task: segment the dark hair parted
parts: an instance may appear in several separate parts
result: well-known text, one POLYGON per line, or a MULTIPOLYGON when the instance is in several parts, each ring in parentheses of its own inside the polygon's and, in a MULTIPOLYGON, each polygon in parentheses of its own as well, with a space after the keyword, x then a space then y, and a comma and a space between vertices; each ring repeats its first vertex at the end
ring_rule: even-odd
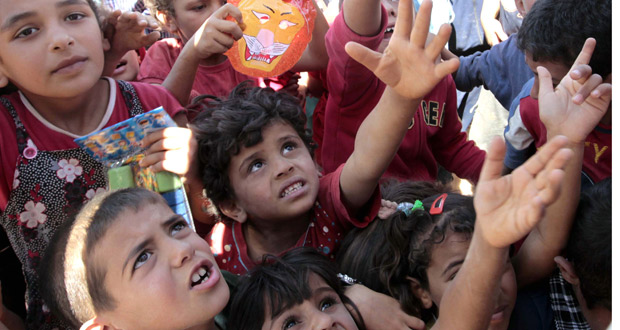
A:
MULTIPOLYGON (((311 298, 312 292, 308 283, 310 275, 315 274, 322 278, 328 286, 334 290, 342 302, 357 310, 352 301, 344 295, 344 290, 337 274, 336 265, 313 248, 306 247, 292 249, 281 257, 265 256, 261 265, 257 266, 241 278, 237 287, 233 292, 230 308, 230 315, 236 316, 229 319, 228 330, 235 330, 239 329, 248 330, 261 329, 265 321, 265 317, 267 310, 273 319, 294 306, 298 305, 311 298)), ((357 314, 354 318, 360 329, 365 329, 361 315, 357 314)))
MULTIPOLYGON (((402 211, 397 211, 387 219, 374 221, 366 228, 349 233, 342 244, 337 258, 341 271, 359 280, 371 289, 391 296, 398 300, 406 313, 421 318, 425 321, 431 320, 437 308, 424 309, 422 303, 412 290, 408 276, 418 280, 424 289, 429 289, 427 271, 434 247, 442 243, 450 232, 464 234, 469 237, 473 233, 475 217, 472 197, 449 193, 441 214, 433 215, 428 213, 432 204, 442 193, 440 185, 435 195, 422 199, 424 210, 418 210, 407 216, 402 211)), ((418 198, 413 187, 421 183, 404 183, 398 185, 393 191, 401 194, 392 196, 384 195, 385 198, 397 203, 406 202, 414 203, 418 198)))
POLYGON ((573 264, 576 274, 579 278, 580 288, 588 308, 599 306, 611 310, 612 262, 612 244, 611 211, 612 207, 611 192, 611 177, 596 184, 583 192, 577 209, 575 219, 566 248, 566 255, 573 264))
POLYGON ((592 37, 596 39, 596 47, 589 64, 592 68, 593 72, 600 75, 604 78, 611 73, 611 50, 612 42, 611 33, 612 15, 611 0, 538 0, 532 7, 525 17, 518 33, 518 47, 531 55, 534 61, 543 61, 558 62, 570 68, 580 52, 586 39, 592 37))
POLYGON ((228 170, 232 157, 238 154, 243 147, 251 147, 262 142, 262 132, 264 128, 276 122, 288 123, 298 134, 312 155, 314 146, 310 130, 306 129, 306 117, 297 99, 284 92, 277 92, 270 88, 251 87, 247 82, 243 82, 234 88, 226 100, 221 100, 212 96, 204 95, 196 98, 189 107, 189 111, 200 111, 190 125, 198 142, 198 154, 201 178, 207 195, 217 205, 221 202, 234 199, 234 192, 229 181, 228 170))
POLYGON ((137 211, 147 204, 166 203, 164 199, 157 193, 142 188, 131 188, 108 192, 95 196, 92 200, 85 204, 72 223, 64 225, 60 228, 55 236, 56 241, 49 246, 46 252, 46 256, 49 260, 49 264, 41 269, 50 273, 44 276, 52 279, 58 283, 46 285, 46 296, 67 320, 79 327, 83 323, 95 316, 95 312, 115 309, 116 303, 103 285, 106 274, 106 268, 93 260, 92 255, 98 243, 113 223, 117 221, 120 214, 127 210, 137 211), (62 264, 49 265, 55 261, 62 264), (55 295, 52 300, 51 295, 55 295))

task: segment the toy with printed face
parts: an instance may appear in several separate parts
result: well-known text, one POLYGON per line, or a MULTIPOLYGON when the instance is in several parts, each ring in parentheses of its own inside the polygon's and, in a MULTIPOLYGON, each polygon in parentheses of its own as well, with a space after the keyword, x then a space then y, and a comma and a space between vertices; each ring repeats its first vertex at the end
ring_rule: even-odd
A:
POLYGON ((233 0, 229 2, 238 7, 242 13, 245 26, 242 38, 235 42, 232 48, 226 53, 235 69, 239 72, 258 77, 268 77, 277 76, 289 70, 298 61, 311 38, 316 11, 310 0, 233 0))

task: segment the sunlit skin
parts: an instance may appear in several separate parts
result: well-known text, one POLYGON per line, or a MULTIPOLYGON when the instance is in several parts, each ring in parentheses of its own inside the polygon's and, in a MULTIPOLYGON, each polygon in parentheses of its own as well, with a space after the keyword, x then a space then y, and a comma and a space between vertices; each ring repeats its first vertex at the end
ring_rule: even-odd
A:
POLYGON ((117 304, 113 310, 97 313, 101 319, 119 329, 215 329, 213 318, 222 311, 229 299, 229 289, 219 270, 207 243, 190 228, 184 218, 176 214, 164 203, 142 205, 137 211, 128 209, 121 213, 95 247, 92 257, 95 265, 106 270, 104 285, 117 304), (208 278, 198 285, 193 285, 193 277, 200 268, 208 270, 208 278))
MULTIPOLYGON (((110 45, 104 40, 94 12, 85 0, 62 1, 58 0, 2 0, 0 4, 0 87, 5 86, 9 81, 15 84, 42 116, 54 124, 59 121, 55 118, 72 112, 71 116, 87 116, 91 113, 103 113, 107 103, 104 99, 108 96, 109 84, 100 78, 103 71, 105 51, 110 45)), ((76 134, 85 134, 90 132, 88 124, 96 125, 100 117, 90 115, 93 123, 78 125, 79 128, 61 127, 76 134)))
MULTIPOLYGON (((431 261, 427 270, 431 300, 438 307, 445 292, 458 272, 464 260, 471 241, 467 236, 453 232, 449 232, 443 242, 434 246, 431 257, 431 261)), ((500 292, 493 297, 495 304, 494 310, 489 327, 490 330, 503 330, 508 328, 511 313, 514 307, 517 291, 517 285, 514 270, 511 263, 507 262, 505 270, 501 278, 500 287, 500 292)))
POLYGON ((306 329, 326 329, 357 330, 358 328, 346 307, 340 299, 337 293, 318 275, 313 273, 309 275, 308 284, 312 295, 308 300, 304 300, 301 304, 295 305, 275 317, 271 315, 269 310, 267 309, 262 330, 291 329, 299 330, 306 329))
POLYGON ((539 85, 539 79, 536 67, 540 66, 544 67, 550 72, 553 84, 553 86, 557 86, 564 77, 568 72, 570 68, 563 64, 557 62, 541 61, 534 61, 530 53, 526 52, 525 60, 527 64, 534 74, 534 83, 530 92, 530 96, 535 99, 538 99, 539 85))

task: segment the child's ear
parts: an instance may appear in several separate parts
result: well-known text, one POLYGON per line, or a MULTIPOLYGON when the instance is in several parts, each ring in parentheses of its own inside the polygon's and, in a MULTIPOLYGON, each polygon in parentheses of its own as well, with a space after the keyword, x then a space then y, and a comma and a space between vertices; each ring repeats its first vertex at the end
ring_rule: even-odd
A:
POLYGON ((175 33, 176 33, 178 29, 175 22, 176 22, 174 18, 169 18, 167 14, 166 13, 161 11, 157 11, 155 17, 156 15, 157 20, 163 23, 163 24, 170 32, 175 33))
POLYGON ((407 276, 407 280, 408 280, 411 292, 417 297, 419 298, 421 302, 424 309, 429 309, 433 306, 433 302, 429 291, 423 288, 419 281, 413 277, 407 276))
POLYGON ((233 201, 223 201, 218 206, 219 210, 226 216, 240 223, 244 223, 247 219, 247 215, 246 211, 233 201))
POLYGON ((574 265, 569 261, 563 257, 557 255, 554 259, 559 268, 563 278, 568 282, 573 285, 579 285, 579 279, 575 272, 574 265))
POLYGON ((515 0, 515 4, 517 8, 517 10, 523 18, 524 18, 526 14, 524 4, 523 5, 523 0, 515 0))
POLYGON ((103 322, 100 317, 94 317, 83 324, 80 328, 80 330, 116 330, 116 328, 105 324, 103 322))

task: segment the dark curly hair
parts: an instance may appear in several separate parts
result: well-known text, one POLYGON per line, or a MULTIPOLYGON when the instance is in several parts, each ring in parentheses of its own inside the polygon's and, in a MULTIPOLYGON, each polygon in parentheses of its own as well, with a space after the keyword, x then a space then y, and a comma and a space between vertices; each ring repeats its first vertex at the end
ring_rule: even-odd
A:
POLYGON ((518 33, 518 47, 531 55, 534 61, 543 61, 558 62, 570 68, 580 52, 586 39, 592 37, 596 39, 596 46, 590 62, 593 72, 599 74, 604 78, 611 73, 611 48, 612 44, 611 31, 612 17, 611 0, 538 0, 525 17, 518 33))
MULTIPOLYGON (((310 274, 315 274, 322 278, 336 293, 342 302, 357 311, 356 307, 352 301, 344 295, 344 289, 337 275, 336 265, 315 249, 308 247, 299 247, 291 250, 281 257, 265 256, 262 264, 254 268, 240 279, 238 285, 232 294, 230 309, 230 314, 235 316, 228 321, 228 329, 233 330, 239 329, 248 330, 261 329, 265 321, 266 310, 273 319, 294 306, 302 303, 312 297, 312 291, 308 284, 310 274)), ((365 329, 364 322, 358 312, 354 319, 361 330, 365 329)))
POLYGON ((425 321, 432 320, 437 311, 435 306, 430 310, 424 309, 420 299, 412 292, 408 276, 418 280, 424 289, 429 290, 427 271, 434 247, 443 242, 450 231, 471 237, 474 229, 475 214, 472 197, 449 193, 444 203, 443 213, 431 216, 428 211, 433 203, 447 188, 429 183, 422 187, 424 192, 430 192, 435 188, 435 195, 418 198, 419 194, 410 188, 423 183, 401 183, 392 191, 400 194, 395 195, 385 194, 384 198, 398 203, 405 202, 413 203, 418 199, 422 200, 424 210, 418 210, 407 216, 403 212, 397 211, 387 219, 374 221, 368 227, 349 234, 344 240, 337 258, 341 271, 359 280, 371 289, 390 295, 399 301, 403 310, 409 314, 421 318, 425 321), (401 194, 408 191, 410 194, 401 194))
POLYGON ((312 154, 315 146, 310 131, 305 127, 306 117, 297 99, 285 92, 276 92, 270 88, 251 87, 247 82, 243 82, 234 88, 226 100, 221 100, 215 97, 206 95, 197 97, 189 107, 189 111, 200 111, 190 125, 198 142, 198 155, 200 166, 200 173, 206 194, 217 205, 223 201, 232 200, 235 196, 228 177, 228 170, 232 157, 238 154, 243 147, 251 147, 262 142, 262 132, 264 128, 276 122, 288 123, 299 135, 308 150, 312 154))

